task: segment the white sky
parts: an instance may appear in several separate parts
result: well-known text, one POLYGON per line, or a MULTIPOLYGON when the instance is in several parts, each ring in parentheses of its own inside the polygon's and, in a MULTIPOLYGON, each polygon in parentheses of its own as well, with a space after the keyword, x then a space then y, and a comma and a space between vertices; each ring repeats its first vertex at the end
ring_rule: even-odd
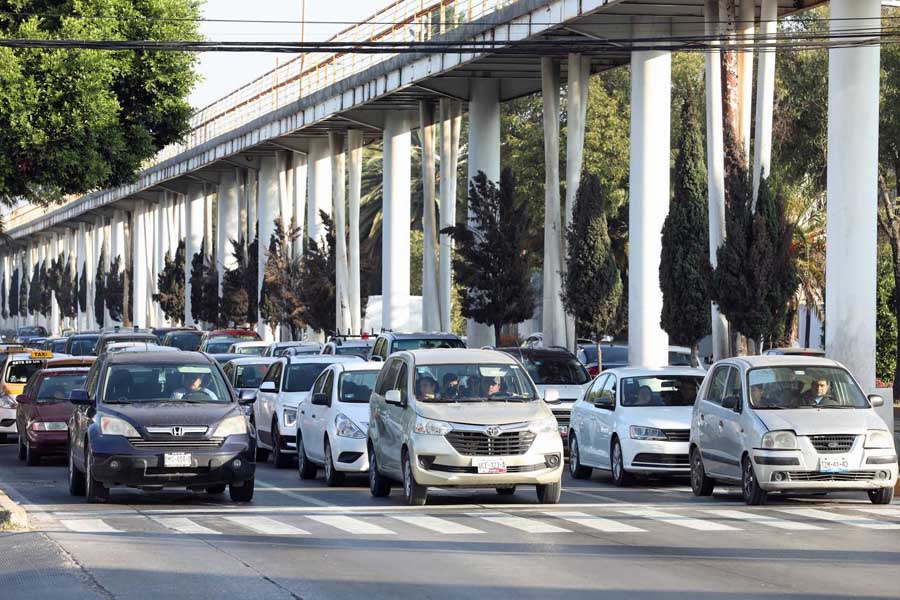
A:
MULTIPOLYGON (((258 53, 206 53, 201 55, 198 70, 202 78, 189 97, 193 106, 199 108, 209 104, 274 67, 276 58, 284 62, 293 55, 258 53)), ((391 0, 306 0, 306 41, 324 41, 349 25, 333 23, 337 21, 361 21, 372 15, 380 8, 389 4, 391 0), (311 23, 313 21, 323 21, 331 24, 311 23)), ((285 20, 300 21, 302 0, 207 0, 203 9, 203 18, 214 19, 285 20)), ((202 34, 210 41, 273 41, 300 40, 300 26, 293 24, 204 23, 200 24, 202 34)))

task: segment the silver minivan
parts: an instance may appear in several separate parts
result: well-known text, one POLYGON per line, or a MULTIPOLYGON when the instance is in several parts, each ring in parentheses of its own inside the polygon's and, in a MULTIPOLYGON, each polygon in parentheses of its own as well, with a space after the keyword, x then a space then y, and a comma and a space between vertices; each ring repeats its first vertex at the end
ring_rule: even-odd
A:
POLYGON ((769 492, 864 490, 875 505, 891 503, 897 478, 897 457, 892 433, 873 409, 884 402, 877 394, 867 397, 847 369, 838 362, 822 358, 794 356, 751 356, 718 361, 708 372, 693 410, 690 438, 691 485, 696 496, 710 496, 716 483, 740 484, 746 504, 763 504, 769 492))
POLYGON ((556 419, 543 401, 528 374, 516 360, 506 353, 491 350, 437 349, 398 352, 390 356, 380 373, 371 397, 367 445, 371 494, 377 497, 388 496, 394 481, 402 482, 406 501, 409 505, 424 505, 429 487, 495 488, 500 495, 513 495, 519 485, 535 485, 539 502, 550 504, 559 502, 563 467, 563 447, 556 419))

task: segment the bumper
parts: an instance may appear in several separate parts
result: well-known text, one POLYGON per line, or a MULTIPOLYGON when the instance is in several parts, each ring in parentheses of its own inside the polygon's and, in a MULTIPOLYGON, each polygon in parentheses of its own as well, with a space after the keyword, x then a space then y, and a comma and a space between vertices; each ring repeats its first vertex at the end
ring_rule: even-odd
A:
POLYGON ((801 450, 793 451, 771 452, 754 450, 751 455, 755 472, 761 488, 767 491, 819 490, 872 490, 896 486, 898 474, 896 455, 893 450, 856 450, 848 455, 849 468, 845 471, 833 472, 825 472, 819 469, 819 455, 801 450))
POLYGON ((633 473, 686 475, 690 474, 689 453, 689 442, 654 441, 638 440, 627 438, 620 438, 626 470, 633 473))
POLYGON ((355 473, 363 473, 368 472, 369 466, 367 452, 367 442, 366 438, 357 439, 336 436, 328 438, 333 456, 333 463, 336 470, 340 472, 355 473))
POLYGON ((50 431, 46 432, 29 430, 26 434, 29 446, 37 453, 42 455, 55 454, 66 455, 68 448, 68 431, 50 431))
POLYGON ((443 436, 413 435, 411 439, 412 468, 415 479, 421 485, 439 487, 452 487, 487 488, 501 486, 550 484, 560 481, 564 467, 562 441, 557 433, 537 435, 526 453, 512 456, 475 457, 460 454, 443 436), (496 458, 504 460, 508 472, 495 474, 479 474, 474 463, 475 458, 496 458), (549 463, 552 459, 557 463, 552 467, 549 463))
POLYGON ((16 417, 16 409, 4 408, 0 408, 0 434, 15 433, 17 432, 16 417))

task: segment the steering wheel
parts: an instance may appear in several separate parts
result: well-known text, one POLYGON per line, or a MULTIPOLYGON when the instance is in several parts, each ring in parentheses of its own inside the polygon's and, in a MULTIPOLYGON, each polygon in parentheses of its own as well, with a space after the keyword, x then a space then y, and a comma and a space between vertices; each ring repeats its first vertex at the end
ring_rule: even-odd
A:
POLYGON ((210 395, 204 391, 192 391, 183 395, 181 399, 184 400, 210 400, 210 395))

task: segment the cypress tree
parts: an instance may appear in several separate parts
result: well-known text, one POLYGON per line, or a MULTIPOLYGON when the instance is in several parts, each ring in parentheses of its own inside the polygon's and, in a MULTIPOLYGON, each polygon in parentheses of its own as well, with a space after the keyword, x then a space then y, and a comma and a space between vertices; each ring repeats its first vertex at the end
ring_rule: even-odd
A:
POLYGON ((190 281, 191 285, 191 310, 193 320, 198 322, 203 321, 203 281, 205 246, 205 239, 201 241, 200 251, 192 256, 190 281))
POLYGON ((120 256, 116 256, 110 265, 110 271, 106 274, 105 295, 105 303, 112 321, 117 322, 123 322, 124 316, 124 283, 127 276, 121 265, 122 260, 120 256))
POLYGON ((95 279, 95 291, 93 307, 95 319, 99 328, 103 328, 105 320, 105 302, 106 288, 105 281, 106 279, 103 267, 105 260, 105 251, 102 247, 96 268, 95 279))
POLYGON ((5 277, 0 282, 0 315, 3 319, 7 319, 9 315, 7 305, 7 287, 5 277))
POLYGON ((158 293, 153 295, 154 301, 159 302, 162 310, 168 319, 175 323, 183 323, 184 319, 185 285, 185 241, 181 240, 177 246, 174 259, 167 251, 164 261, 165 266, 162 272, 158 274, 157 281, 158 293))
POLYGON ((248 285, 250 276, 249 271, 248 257, 245 248, 244 239, 230 240, 231 250, 236 266, 233 270, 226 270, 223 277, 222 308, 222 319, 223 323, 244 324, 249 323, 249 302, 248 285))
POLYGON ((33 271, 29 288, 28 305, 28 314, 35 315, 42 312, 42 303, 44 295, 43 288, 43 283, 46 278, 46 270, 45 261, 36 265, 33 271))
POLYGON ((20 309, 19 306, 19 270, 17 266, 13 272, 10 282, 8 301, 9 313, 11 317, 15 318, 19 316, 20 309))
POLYGON ((256 233, 253 242, 248 245, 248 252, 247 284, 248 302, 248 322, 255 323, 259 320, 259 237, 256 233))
POLYGON ((789 341, 790 332, 787 328, 790 303, 799 286, 799 278, 796 254, 793 247, 794 225, 788 222, 786 211, 786 201, 781 191, 775 192, 771 182, 768 178, 761 181, 757 202, 757 213, 766 225, 766 233, 769 239, 768 244, 771 248, 770 267, 771 277, 764 300, 770 317, 764 332, 767 344, 773 346, 777 344, 786 345, 789 341))
POLYGON ((89 266, 86 261, 82 269, 77 288, 77 298, 79 309, 82 312, 87 313, 88 309, 88 287, 86 277, 86 273, 89 266))
POLYGON ((27 271, 23 270, 23 275, 19 290, 19 306, 20 316, 27 317, 31 312, 29 306, 30 297, 29 288, 29 280, 27 271))
POLYGON ((322 218, 326 234, 324 244, 320 244, 320 240, 310 239, 300 262, 300 272, 299 281, 303 283, 298 288, 298 295, 303 317, 310 327, 318 331, 329 331, 335 329, 336 319, 336 283, 335 279, 336 265, 336 240, 333 220, 323 213, 322 218))

